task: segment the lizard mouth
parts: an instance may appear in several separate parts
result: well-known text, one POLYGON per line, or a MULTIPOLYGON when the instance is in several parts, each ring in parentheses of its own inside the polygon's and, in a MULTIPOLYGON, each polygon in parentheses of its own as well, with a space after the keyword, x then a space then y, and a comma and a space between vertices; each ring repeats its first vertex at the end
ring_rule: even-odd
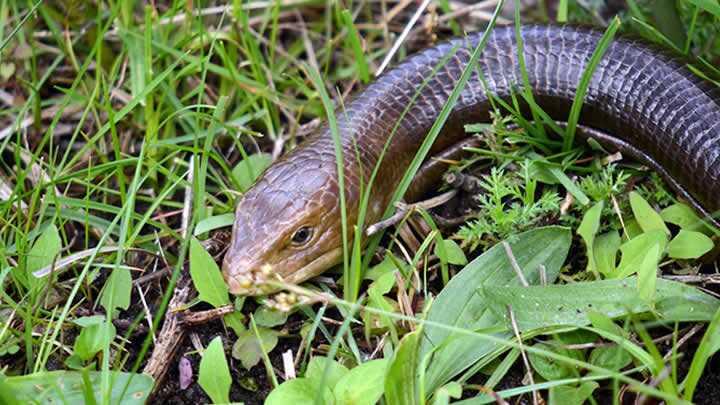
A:
POLYGON ((281 288, 271 285, 272 281, 280 281, 293 284, 298 284, 320 274, 341 261, 342 257, 342 248, 335 248, 324 253, 312 261, 286 275, 282 268, 274 268, 268 264, 257 267, 241 266, 226 262, 223 271, 223 275, 231 294, 236 295, 254 296, 271 294, 281 288))

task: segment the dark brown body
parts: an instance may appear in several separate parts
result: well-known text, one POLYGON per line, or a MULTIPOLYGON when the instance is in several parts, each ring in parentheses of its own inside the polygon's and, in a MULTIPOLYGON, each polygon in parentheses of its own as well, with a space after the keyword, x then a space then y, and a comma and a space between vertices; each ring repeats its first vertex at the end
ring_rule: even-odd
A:
MULTIPOLYGON (((580 122, 591 135, 657 170, 682 197, 686 199, 704 216, 720 209, 720 89, 692 73, 683 62, 640 42, 619 38, 611 44, 595 71, 586 95, 580 122)), ((255 283, 258 266, 269 265, 274 273, 296 282, 319 273, 316 259, 341 245, 334 145, 329 130, 324 128, 270 168, 239 205, 230 251, 225 260, 224 270, 231 288, 235 278, 248 276, 255 283), (286 240, 296 228, 311 221, 318 232, 311 244, 293 250, 286 240), (256 248, 256 244, 273 239, 268 248, 256 248), (299 268, 302 276, 293 276, 299 268)), ((385 74, 336 113, 345 155, 346 195, 353 225, 362 182, 367 182, 387 139, 397 126, 373 186, 366 224, 378 220, 403 174, 454 88, 481 37, 479 33, 422 51, 385 74)), ((538 104, 555 120, 566 121, 581 77, 602 33, 588 28, 549 26, 524 26, 522 36, 530 88, 538 104)), ((478 63, 489 92, 505 99, 522 86, 514 27, 498 27, 492 33, 478 63)), ((433 149, 441 150, 458 142, 464 135, 464 124, 489 120, 489 101, 477 70, 466 85, 433 149)), ((417 194, 430 183, 421 181, 413 192, 417 194)))
MULTIPOLYGON (((681 60, 673 60, 642 43, 619 39, 611 45, 595 72, 586 96, 580 121, 583 125, 600 130, 613 139, 604 139, 619 145, 622 151, 660 170, 691 195, 708 212, 720 209, 720 90, 688 70, 681 60)), ((379 79, 347 106, 345 114, 338 114, 346 145, 346 153, 351 153, 352 137, 362 149, 365 167, 371 169, 379 152, 393 125, 436 65, 458 44, 459 49, 426 85, 404 118, 390 147, 388 164, 382 165, 377 191, 392 189, 440 112, 467 63, 481 35, 475 33, 466 39, 456 40, 419 53, 379 79)), ((525 59, 531 89, 539 105, 555 119, 566 120, 581 76, 601 36, 601 32, 584 28, 547 26, 529 26, 522 29, 525 59)), ((517 57, 514 27, 501 27, 494 30, 479 62, 490 92, 505 98, 522 84, 517 57)), ((488 120, 488 102, 478 74, 474 74, 466 86, 438 142, 437 149, 456 143, 464 134, 461 125, 488 120)))

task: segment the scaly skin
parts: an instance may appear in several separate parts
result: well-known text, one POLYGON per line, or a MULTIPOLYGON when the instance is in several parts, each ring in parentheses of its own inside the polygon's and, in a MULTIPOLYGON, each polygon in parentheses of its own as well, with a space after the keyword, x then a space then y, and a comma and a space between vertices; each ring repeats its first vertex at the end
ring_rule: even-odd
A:
MULTIPOLYGON (((612 43, 595 71, 586 95, 580 121, 590 135, 650 166, 661 174, 676 191, 703 215, 720 209, 720 89, 692 73, 684 63, 653 47, 631 39, 619 38, 612 43)), ((341 227, 334 144, 326 126, 270 167, 238 204, 231 243, 223 264, 224 275, 232 293, 253 295, 268 292, 258 286, 270 276, 279 276, 287 282, 298 283, 321 273, 341 260, 341 227), (304 240, 296 233, 303 227, 311 232, 308 241, 304 240)), ((379 220, 394 190, 459 79, 482 34, 474 34, 426 50, 413 56, 379 78, 337 114, 344 154, 344 167, 350 229, 356 220, 361 181, 366 182, 393 127, 398 124, 372 190, 366 224, 379 220), (442 61, 447 61, 432 75, 433 69, 442 61)), ((554 119, 563 120, 567 118, 581 76, 602 34, 589 28, 551 26, 524 26, 522 30, 524 53, 531 90, 537 103, 554 119)), ((478 63, 490 92, 505 99, 522 84, 513 27, 498 27, 493 31, 478 63)), ((476 69, 465 87, 433 149, 440 152, 464 137, 463 124, 489 120, 488 99, 476 69)), ((424 179, 415 194, 430 186, 433 179, 424 179)))

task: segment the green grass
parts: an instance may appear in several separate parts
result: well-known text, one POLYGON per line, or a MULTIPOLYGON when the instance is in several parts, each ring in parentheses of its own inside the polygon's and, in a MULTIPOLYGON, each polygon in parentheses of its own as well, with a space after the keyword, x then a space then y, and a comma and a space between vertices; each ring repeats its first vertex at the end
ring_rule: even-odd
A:
MULTIPOLYGON (((604 163, 607 153, 575 142, 574 132, 593 69, 617 31, 635 32, 696 59, 701 70, 716 80, 720 49, 717 7, 707 1, 663 2, 660 11, 647 1, 629 1, 629 11, 611 19, 582 79, 566 129, 557 127, 522 88, 511 100, 492 99, 496 114, 492 123, 467 129, 484 134, 485 142, 452 170, 477 181, 480 189, 461 197, 474 214, 463 223, 447 227, 438 215, 463 215, 449 207, 421 212, 380 235, 363 241, 370 195, 379 167, 364 181, 357 228, 348 230, 348 202, 341 198, 343 245, 342 286, 318 279, 291 291, 289 295, 264 298, 234 298, 224 292, 217 267, 236 200, 273 153, 285 153, 300 144, 312 119, 327 120, 335 142, 340 190, 345 183, 336 114, 343 114, 342 94, 357 94, 371 79, 418 5, 410 2, 386 25, 383 18, 399 3, 298 1, 168 2, 47 2, 8 0, 0 2, 0 134, 0 192, 0 242, 0 399, 12 404, 11 392, 33 392, 33 399, 77 399, 106 404, 147 398, 150 381, 140 374, 151 355, 173 297, 193 270, 193 292, 182 309, 200 311, 234 305, 235 311, 193 329, 167 367, 176 370, 181 355, 187 357, 206 397, 181 390, 174 378, 161 382, 173 399, 192 401, 226 400, 254 402, 272 390, 274 402, 309 389, 308 401, 380 398, 442 403, 462 398, 473 404, 492 401, 491 393, 510 400, 537 392, 544 398, 567 402, 605 390, 615 397, 623 390, 680 404, 702 396, 706 368, 718 346, 717 300, 693 288, 657 279, 658 266, 663 274, 686 273, 708 245, 717 244, 717 231, 699 224, 692 211, 677 203, 661 181, 633 162, 604 163), (613 280, 611 270, 631 275, 627 299, 639 305, 633 310, 613 306, 614 320, 601 313, 568 328, 552 322, 518 326, 523 342, 516 340, 513 327, 502 320, 509 307, 521 322, 529 304, 511 295, 518 281, 509 265, 500 276, 483 274, 494 260, 508 260, 498 242, 507 241, 530 284, 540 284, 527 231, 556 250, 542 262, 548 282, 575 287, 613 280), (493 289, 454 280, 472 273, 477 277, 506 277, 493 289), (281 351, 291 350, 298 379, 286 383, 281 351), (421 217, 429 231, 409 234, 400 228, 421 217), (529 372, 534 374, 533 384, 496 388, 529 372), (452 352, 472 361, 456 372, 444 374, 453 363, 452 352), (430 336, 450 336, 439 349, 427 345, 430 336), (555 208, 570 194, 577 201, 561 213, 555 208), (521 101, 533 107, 529 118, 518 114, 521 101), (137 281, 156 271, 164 274, 140 285, 137 281), (475 312, 455 311, 469 301, 475 312), (388 385, 414 387, 398 394, 388 385), (49 275, 38 279, 31 273, 48 269, 49 275), (418 374, 400 373, 402 362, 418 374), (670 32, 661 23, 680 20, 670 32), (269 307, 291 309, 290 317, 269 307)), ((393 204, 403 197, 474 68, 470 63, 393 195, 393 204)), ((496 24, 502 1, 483 10, 492 18, 450 18, 437 33, 479 31, 496 24)), ((556 15, 546 10, 527 10, 527 15, 556 16, 557 20, 596 22, 600 10, 561 0, 556 15)), ((423 29, 399 48, 395 61, 428 44, 423 29)), ((442 1, 423 15, 457 12, 456 3, 442 1)), ((554 304, 562 297, 537 285, 531 291, 554 304)), ((485 44, 485 36, 471 57, 478 58, 485 44)), ((380 156, 385 157, 392 131, 380 156)))

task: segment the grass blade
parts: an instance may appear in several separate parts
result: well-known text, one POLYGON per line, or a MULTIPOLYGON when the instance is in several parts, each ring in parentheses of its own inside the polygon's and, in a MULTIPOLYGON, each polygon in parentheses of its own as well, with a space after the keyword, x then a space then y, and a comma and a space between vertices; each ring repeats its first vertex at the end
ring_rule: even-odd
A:
POLYGON ((701 377, 706 364, 710 359, 720 348, 720 307, 713 317, 702 339, 692 360, 688 374, 684 382, 684 391, 683 395, 686 400, 691 401, 698 383, 701 377))
MULTIPOLYGON (((335 152, 337 176, 340 204, 342 241, 343 251, 343 269, 346 274, 349 266, 349 255, 347 208, 345 189, 344 162, 342 141, 333 104, 325 88, 324 81, 317 70, 313 68, 307 63, 303 67, 319 94, 325 111, 329 130, 333 140, 335 152)), ((347 289, 347 282, 345 287, 347 289)))
POLYGON ((614 36, 621 24, 620 19, 616 16, 612 21, 599 41, 581 78, 575 95, 568 120, 564 142, 564 150, 569 151, 572 147, 574 141, 575 133, 585 96, 594 72, 597 66, 611 43, 614 36))
POLYGON ((348 31, 347 40, 354 54, 356 67, 358 74, 362 82, 365 83, 369 82, 370 77, 368 63, 365 56, 365 52, 362 47, 360 36, 353 22, 352 16, 349 10, 343 10, 340 14, 343 23, 348 31))

